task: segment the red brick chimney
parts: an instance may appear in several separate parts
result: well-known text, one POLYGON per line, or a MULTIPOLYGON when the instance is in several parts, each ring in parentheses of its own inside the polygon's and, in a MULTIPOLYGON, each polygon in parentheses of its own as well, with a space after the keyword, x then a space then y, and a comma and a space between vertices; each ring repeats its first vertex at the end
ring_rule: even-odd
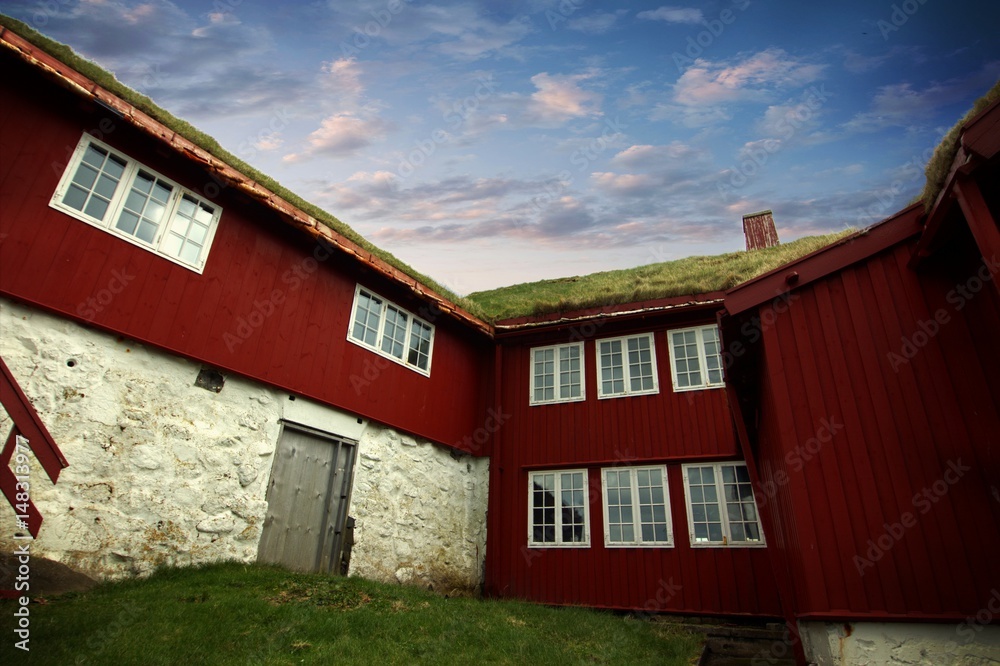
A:
POLYGON ((743 226, 745 235, 747 251, 755 250, 770 247, 777 245, 779 241, 771 209, 759 212, 743 215, 743 226))

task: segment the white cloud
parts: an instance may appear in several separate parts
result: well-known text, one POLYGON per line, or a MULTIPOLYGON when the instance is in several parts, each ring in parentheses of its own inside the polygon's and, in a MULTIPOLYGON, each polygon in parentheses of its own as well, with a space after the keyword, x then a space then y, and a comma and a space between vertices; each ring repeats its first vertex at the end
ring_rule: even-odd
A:
POLYGON ((664 21, 673 23, 692 24, 697 24, 701 22, 703 18, 701 10, 694 8, 685 8, 670 6, 662 6, 655 10, 642 11, 637 14, 638 19, 664 21))
POLYGON ((335 114, 323 119, 319 128, 311 133, 307 140, 308 146, 303 152, 287 154, 282 160, 288 163, 299 162, 309 158, 323 155, 335 157, 343 157, 348 156, 384 137, 387 130, 387 124, 379 118, 366 119, 349 114, 335 114))
POLYGON ((360 80, 361 69, 354 57, 349 58, 343 58, 322 64, 321 69, 323 76, 321 80, 324 86, 328 87, 335 94, 349 100, 357 100, 363 94, 365 89, 360 80))
POLYGON ((596 172, 591 175, 591 180, 597 188, 615 195, 648 195, 660 186, 658 180, 646 174, 619 174, 607 172, 596 172))
POLYGON ((614 13, 606 12, 596 12, 593 14, 570 20, 568 24, 569 29, 574 30, 588 34, 601 34, 605 33, 615 26, 619 17, 627 11, 625 10, 620 10, 614 13))
POLYGON ((580 88, 579 82, 590 78, 590 74, 570 75, 553 75, 543 72, 532 77, 531 80, 537 89, 531 96, 531 110, 534 115, 543 120, 553 121, 561 121, 575 118, 601 115, 600 106, 602 98, 600 94, 580 88))
POLYGON ((922 89, 916 88, 909 82, 881 86, 872 101, 870 110, 857 114, 842 127, 849 132, 873 132, 889 127, 910 127, 925 124, 932 112, 950 104, 955 100, 983 93, 1000 78, 1000 61, 994 61, 985 64, 980 70, 960 78, 955 78, 942 82, 935 82, 922 89))
POLYGON ((812 63, 788 54, 781 49, 771 48, 734 61, 713 62, 700 58, 679 78, 674 88, 674 99, 677 103, 690 106, 708 106, 723 103, 742 101, 765 101, 777 91, 809 84, 821 77, 826 65, 812 63))
POLYGON ((266 152, 275 150, 282 146, 284 142, 280 132, 279 131, 262 134, 255 139, 251 145, 256 149, 260 151, 266 152))
POLYGON ((661 170, 673 168, 689 168, 695 164, 707 161, 708 157, 707 153, 692 147, 679 141, 664 145, 634 145, 616 154, 610 161, 613 165, 629 169, 638 169, 661 170))

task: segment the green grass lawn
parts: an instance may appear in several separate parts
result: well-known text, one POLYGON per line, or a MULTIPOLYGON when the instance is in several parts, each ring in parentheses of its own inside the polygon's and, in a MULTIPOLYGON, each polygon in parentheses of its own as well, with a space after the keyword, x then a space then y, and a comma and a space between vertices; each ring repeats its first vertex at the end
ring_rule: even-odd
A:
MULTIPOLYGON (((639 664, 688 665, 696 662, 702 640, 660 623, 574 608, 557 609, 517 602, 442 597, 418 589, 381 584, 359 579, 292 573, 278 568, 225 562, 199 568, 165 569, 146 579, 106 584, 85 593, 69 594, 31 605, 30 660, 14 646, 7 630, 0 651, 2 663, 85 664, 443 664, 503 663, 508 664, 639 664)), ((7 600, 0 605, 0 612, 9 620, 16 603, 7 600)))

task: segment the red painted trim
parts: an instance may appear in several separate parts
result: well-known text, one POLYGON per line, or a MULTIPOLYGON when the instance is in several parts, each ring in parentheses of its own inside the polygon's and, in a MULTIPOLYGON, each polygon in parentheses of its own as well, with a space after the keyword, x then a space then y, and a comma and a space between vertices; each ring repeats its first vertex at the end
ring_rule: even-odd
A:
POLYGON ((725 298, 725 308, 729 314, 736 315, 781 295, 800 288, 895 245, 919 233, 921 229, 922 208, 920 204, 914 204, 871 228, 861 231, 727 291, 725 298), (793 286, 789 286, 788 276, 795 272, 793 286))

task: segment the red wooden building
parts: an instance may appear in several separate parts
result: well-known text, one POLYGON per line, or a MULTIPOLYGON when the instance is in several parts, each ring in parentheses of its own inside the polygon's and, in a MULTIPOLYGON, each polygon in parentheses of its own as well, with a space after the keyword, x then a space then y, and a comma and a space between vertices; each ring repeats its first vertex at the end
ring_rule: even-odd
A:
POLYGON ((997 222, 1000 205, 1000 106, 996 102, 963 127, 959 147, 944 187, 926 215, 921 202, 870 229, 727 292, 722 330, 727 351, 737 351, 727 379, 732 403, 736 408, 740 445, 759 493, 767 499, 762 518, 789 625, 803 625, 814 654, 833 653, 851 631, 824 629, 824 623, 893 623, 898 628, 915 621, 940 622, 941 644, 966 645, 1000 612, 1000 501, 1000 350, 1000 233, 997 222))
POLYGON ((928 213, 913 205, 882 223, 733 289, 489 323, 470 314, 379 253, 362 246, 9 29, 0 32, 0 353, 30 403, 70 465, 33 499, 47 519, 37 550, 98 575, 142 573, 156 564, 259 557, 306 569, 341 571, 348 512, 358 520, 350 571, 384 580, 471 589, 546 603, 644 611, 786 619, 798 657, 825 663, 878 663, 890 649, 915 649, 943 661, 1000 649, 994 619, 1000 611, 1000 490, 1000 356, 999 107, 995 104, 964 126, 951 174, 928 213), (311 485, 324 490, 306 502, 297 487, 311 485))
POLYGON ((98 576, 142 572, 155 565, 232 557, 278 560, 301 569, 340 570, 348 512, 356 518, 352 570, 377 578, 470 588, 478 586, 485 549, 485 519, 489 442, 472 440, 491 403, 492 329, 376 252, 367 250, 186 138, 167 121, 159 121, 10 30, 0 27, 0 315, 0 353, 41 414, 70 464, 55 487, 40 486, 34 498, 52 527, 42 532, 37 549, 98 576), (425 516, 411 525, 394 514, 402 506, 425 516), (299 485, 315 491, 312 506, 299 505, 299 485))
MULTIPOLYGON (((684 478, 689 469, 710 469, 721 477, 720 467, 742 466, 720 368, 680 378, 670 372, 678 349, 671 337, 690 335, 696 356, 707 358, 722 292, 523 320, 497 323, 497 407, 507 419, 495 438, 491 469, 491 501, 486 587, 488 593, 533 599, 549 603, 699 614, 781 615, 763 534, 734 540, 731 535, 694 534, 684 478), (566 492, 565 481, 571 479, 583 488, 583 497, 577 500, 578 533, 564 539, 567 515, 556 515, 555 535, 534 533, 550 527, 543 507, 552 489, 540 490, 548 479, 559 484, 554 497, 566 492), (546 397, 544 355, 553 357, 552 389, 546 397)), ((694 503, 695 510, 719 511, 719 504, 694 503)), ((718 495, 735 486, 719 486, 718 495)))

